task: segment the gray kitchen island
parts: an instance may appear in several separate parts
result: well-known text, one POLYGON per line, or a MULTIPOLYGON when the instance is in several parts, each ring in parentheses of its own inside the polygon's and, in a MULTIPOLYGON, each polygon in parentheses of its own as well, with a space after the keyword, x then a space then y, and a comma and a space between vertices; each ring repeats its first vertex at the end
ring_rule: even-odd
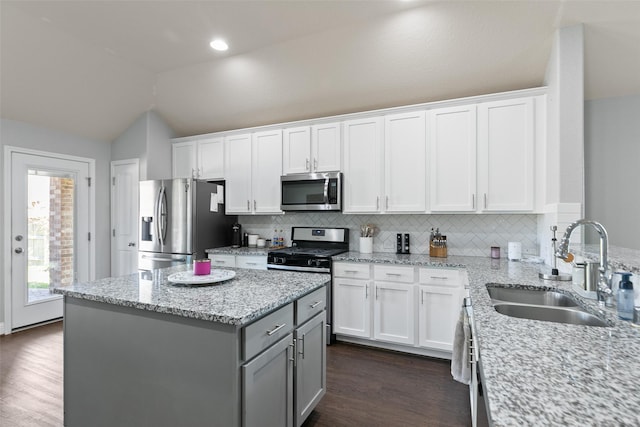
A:
POLYGON ((179 285, 168 282, 168 276, 192 267, 181 266, 142 273, 56 288, 55 292, 64 295, 64 413, 66 426, 250 426, 257 425, 300 426, 326 392, 326 366, 325 327, 326 289, 331 277, 326 274, 249 270, 237 269, 235 278, 212 285, 179 285))

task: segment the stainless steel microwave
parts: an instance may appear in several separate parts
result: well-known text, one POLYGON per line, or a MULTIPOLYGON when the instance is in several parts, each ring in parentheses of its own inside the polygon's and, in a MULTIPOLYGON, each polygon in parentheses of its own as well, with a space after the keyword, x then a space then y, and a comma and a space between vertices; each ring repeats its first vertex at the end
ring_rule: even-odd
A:
POLYGON ((339 172, 328 172, 326 173, 318 173, 287 175, 281 177, 281 209, 284 211, 342 211, 342 174, 339 172))

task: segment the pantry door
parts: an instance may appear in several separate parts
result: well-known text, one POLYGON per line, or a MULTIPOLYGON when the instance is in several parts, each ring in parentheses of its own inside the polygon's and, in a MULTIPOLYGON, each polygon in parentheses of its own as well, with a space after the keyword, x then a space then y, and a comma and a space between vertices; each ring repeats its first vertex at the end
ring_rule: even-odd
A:
POLYGON ((63 317, 62 296, 52 293, 53 287, 70 284, 76 280, 85 281, 90 279, 90 202, 90 172, 93 168, 92 159, 67 158, 49 153, 21 151, 7 147, 5 158, 11 170, 9 175, 10 185, 10 263, 11 286, 10 331, 63 317))

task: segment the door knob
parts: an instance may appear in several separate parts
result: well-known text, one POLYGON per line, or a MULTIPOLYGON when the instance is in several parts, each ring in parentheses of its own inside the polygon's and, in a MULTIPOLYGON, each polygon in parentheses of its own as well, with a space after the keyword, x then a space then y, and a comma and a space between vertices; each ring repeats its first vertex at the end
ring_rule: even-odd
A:
POLYGON ((15 253, 19 254, 23 252, 23 249, 19 247, 14 250, 15 252, 15 253))
POLYGON ((22 241, 23 237, 22 235, 16 235, 15 238, 15 240, 19 242, 20 241, 22 241))
POLYGON ((135 242, 129 242, 128 245, 129 247, 133 247, 135 246, 135 242))

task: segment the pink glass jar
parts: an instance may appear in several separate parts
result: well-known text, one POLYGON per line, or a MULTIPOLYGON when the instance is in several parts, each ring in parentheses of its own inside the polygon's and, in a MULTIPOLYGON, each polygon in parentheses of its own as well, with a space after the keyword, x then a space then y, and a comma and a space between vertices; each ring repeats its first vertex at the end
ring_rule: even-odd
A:
POLYGON ((193 274, 196 275, 209 275, 211 272, 211 260, 209 259, 202 259, 200 260, 194 260, 193 267, 193 274))

